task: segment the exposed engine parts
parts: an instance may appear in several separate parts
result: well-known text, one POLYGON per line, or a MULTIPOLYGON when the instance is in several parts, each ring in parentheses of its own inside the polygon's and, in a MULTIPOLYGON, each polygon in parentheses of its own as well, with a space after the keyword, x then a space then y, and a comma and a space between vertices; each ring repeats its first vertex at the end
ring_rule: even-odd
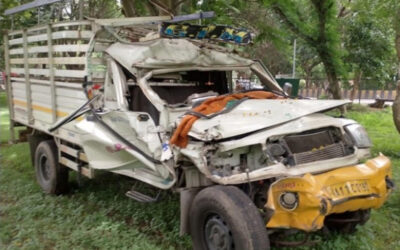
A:
POLYGON ((225 152, 218 152, 218 148, 208 151, 207 156, 207 161, 212 174, 220 176, 228 176, 234 174, 243 173, 247 170, 252 171, 270 165, 281 163, 288 167, 295 167, 295 166, 312 162, 343 157, 353 154, 355 150, 352 142, 348 135, 340 129, 335 127, 327 127, 319 129, 312 130, 296 134, 292 134, 272 137, 267 139, 265 145, 255 145, 239 148, 225 152))

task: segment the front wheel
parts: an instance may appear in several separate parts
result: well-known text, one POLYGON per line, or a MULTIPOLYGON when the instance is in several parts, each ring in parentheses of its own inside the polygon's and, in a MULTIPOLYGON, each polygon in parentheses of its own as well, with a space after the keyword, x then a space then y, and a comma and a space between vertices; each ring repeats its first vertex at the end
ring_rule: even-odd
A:
POLYGON ((190 230, 193 242, 193 249, 227 250, 236 249, 270 249, 266 227, 257 208, 248 196, 238 188, 233 186, 213 186, 202 190, 195 198, 191 206, 190 230))

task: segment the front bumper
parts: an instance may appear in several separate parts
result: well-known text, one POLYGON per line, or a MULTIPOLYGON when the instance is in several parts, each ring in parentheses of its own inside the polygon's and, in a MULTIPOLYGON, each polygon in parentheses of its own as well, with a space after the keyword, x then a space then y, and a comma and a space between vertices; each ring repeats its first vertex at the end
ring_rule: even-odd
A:
POLYGON ((267 228, 294 228, 306 231, 313 231, 323 228, 325 217, 330 214, 374 208, 378 208, 385 202, 393 187, 391 180, 392 176, 391 169, 391 161, 386 157, 381 155, 377 157, 369 160, 364 164, 360 164, 337 169, 317 175, 307 174, 301 177, 292 177, 280 179, 272 184, 268 192, 268 200, 266 205, 267 211, 272 212, 272 216, 267 223, 267 228), (282 195, 289 192, 294 193, 297 199, 296 207, 289 209, 282 205, 282 195))

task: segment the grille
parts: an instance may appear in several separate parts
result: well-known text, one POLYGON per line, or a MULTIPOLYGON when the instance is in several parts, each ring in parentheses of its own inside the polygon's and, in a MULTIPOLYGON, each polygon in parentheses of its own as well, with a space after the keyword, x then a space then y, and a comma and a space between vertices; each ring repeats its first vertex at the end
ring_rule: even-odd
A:
POLYGON ((302 134, 290 135, 285 137, 285 141, 290 150, 293 154, 311 151, 316 148, 321 148, 321 146, 325 146, 333 144, 339 141, 335 141, 332 135, 332 129, 324 129, 322 130, 314 131, 310 131, 306 133, 302 134))
POLYGON ((293 154, 293 158, 295 162, 296 166, 298 164, 302 164, 317 161, 330 159, 334 158, 343 157, 346 155, 346 150, 344 144, 341 142, 337 143, 336 143, 322 147, 318 149, 314 149, 310 151, 298 153, 293 154))

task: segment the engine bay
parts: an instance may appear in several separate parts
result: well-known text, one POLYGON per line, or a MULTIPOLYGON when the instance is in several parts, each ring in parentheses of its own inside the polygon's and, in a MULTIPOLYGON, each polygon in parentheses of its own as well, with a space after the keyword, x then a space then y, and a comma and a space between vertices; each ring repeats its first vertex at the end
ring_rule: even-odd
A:
POLYGON ((258 144, 239 148, 224 152, 218 152, 217 149, 208 151, 207 160, 210 170, 214 175, 223 176, 228 176, 234 174, 242 173, 248 171, 253 171, 271 165, 280 163, 289 168, 294 167, 298 165, 348 156, 355 152, 354 146, 351 140, 347 134, 342 132, 339 128, 333 127, 327 127, 299 133, 269 137, 264 145, 258 144))

